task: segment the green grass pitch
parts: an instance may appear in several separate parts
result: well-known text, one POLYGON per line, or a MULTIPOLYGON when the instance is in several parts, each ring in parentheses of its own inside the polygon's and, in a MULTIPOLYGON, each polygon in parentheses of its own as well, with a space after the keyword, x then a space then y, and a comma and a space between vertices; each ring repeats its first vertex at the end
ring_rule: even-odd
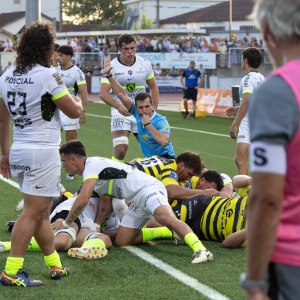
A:
MULTIPOLYGON (((207 299, 203 295, 124 249, 113 246, 106 257, 101 260, 91 261, 78 260, 68 257, 66 253, 60 253, 63 263, 71 269, 71 276, 58 281, 51 281, 41 253, 27 253, 25 257, 24 270, 30 273, 31 278, 43 280, 44 286, 30 289, 12 288, 0 286, 0 299, 59 299, 67 297, 75 299, 207 299)), ((231 250, 223 248, 221 243, 203 241, 204 245, 214 254, 214 260, 205 264, 192 265, 192 250, 184 244, 175 245, 171 240, 158 240, 156 246, 145 245, 137 246, 157 258, 231 299, 239 300, 244 298, 244 292, 239 286, 239 276, 245 269, 245 249, 231 250)), ((171 139, 176 154, 186 150, 190 150, 200 153, 206 167, 226 173, 232 177, 237 173, 234 158, 236 142, 227 137, 213 135, 176 129, 171 129, 171 139)), ((97 156, 112 157, 112 145, 109 118, 97 117, 88 115, 88 122, 79 129, 78 137, 86 146, 88 156, 97 156)), ((160 111, 161 115, 166 115, 171 127, 184 128, 229 135, 232 119, 212 116, 195 120, 189 118, 184 120, 179 112, 160 111)), ((16 219, 18 214, 15 210, 15 205, 23 196, 17 189, 0 180, 0 241, 10 241, 10 234, 6 230, 5 222, 16 219)), ((90 102, 87 109, 88 114, 110 117, 110 107, 90 102)), ((125 161, 138 157, 142 157, 142 153, 136 140, 131 133, 129 149, 125 161)), ((62 182, 68 191, 74 193, 81 184, 82 180, 78 175, 73 181, 65 181, 66 172, 62 169, 62 182)), ((4 269, 5 263, 8 253, 0 253, 0 268, 4 269)), ((63 133, 62 143, 65 141, 63 133)))

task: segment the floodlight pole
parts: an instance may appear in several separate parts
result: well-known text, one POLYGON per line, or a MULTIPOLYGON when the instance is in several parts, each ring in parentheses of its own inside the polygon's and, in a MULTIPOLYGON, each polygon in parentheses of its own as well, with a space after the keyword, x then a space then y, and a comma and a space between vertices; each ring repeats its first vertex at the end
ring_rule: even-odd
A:
POLYGON ((26 0, 26 8, 25 17, 26 21, 25 22, 25 28, 30 27, 31 22, 40 21, 41 21, 41 0, 26 0))
POLYGON ((232 24, 232 0, 230 0, 229 3, 229 43, 231 39, 232 30, 231 32, 232 24))
POLYGON ((159 0, 156 0, 156 28, 159 29, 159 0))

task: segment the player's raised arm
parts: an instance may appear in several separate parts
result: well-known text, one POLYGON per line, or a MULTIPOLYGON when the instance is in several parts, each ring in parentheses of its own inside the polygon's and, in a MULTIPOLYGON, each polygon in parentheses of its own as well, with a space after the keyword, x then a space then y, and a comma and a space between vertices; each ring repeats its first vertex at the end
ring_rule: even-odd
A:
POLYGON ((104 71, 105 75, 109 82, 112 88, 127 110, 130 110, 132 106, 132 102, 121 85, 116 81, 112 75, 111 71, 113 68, 111 65, 110 55, 108 55, 106 59, 104 61, 104 71))

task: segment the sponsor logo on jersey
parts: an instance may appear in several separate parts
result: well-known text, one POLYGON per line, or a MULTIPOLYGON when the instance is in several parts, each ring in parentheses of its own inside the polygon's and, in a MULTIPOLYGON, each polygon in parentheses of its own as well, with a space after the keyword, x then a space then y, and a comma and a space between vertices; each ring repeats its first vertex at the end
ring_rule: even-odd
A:
POLYGON ((7 76, 6 75, 5 82, 6 82, 14 84, 34 84, 34 82, 32 82, 31 78, 15 78, 7 76))
POLYGON ((136 88, 136 84, 134 83, 126 83, 126 88, 129 93, 133 93, 134 92, 136 88))
POLYGON ((146 197, 145 201, 145 205, 146 204, 150 197, 151 198, 153 196, 157 195, 157 193, 155 192, 150 194, 146 197))
POLYGON ((17 119, 13 120, 14 126, 17 128, 23 129, 25 126, 30 125, 32 124, 31 119, 23 118, 21 119, 17 119))
POLYGON ((167 125, 163 125, 163 128, 161 129, 165 130, 169 128, 169 126, 167 125))
POLYGON ((58 85, 63 85, 63 81, 62 77, 60 73, 57 72, 53 74, 53 76, 55 79, 58 85))
POLYGON ((10 164, 10 169, 19 170, 26 171, 30 171, 30 167, 29 166, 19 165, 10 164))
POLYGON ((132 70, 129 70, 128 73, 130 76, 134 73, 133 72, 132 70))
POLYGON ((178 176, 177 172, 172 170, 170 173, 169 178, 176 179, 174 180, 178 181, 178 176))

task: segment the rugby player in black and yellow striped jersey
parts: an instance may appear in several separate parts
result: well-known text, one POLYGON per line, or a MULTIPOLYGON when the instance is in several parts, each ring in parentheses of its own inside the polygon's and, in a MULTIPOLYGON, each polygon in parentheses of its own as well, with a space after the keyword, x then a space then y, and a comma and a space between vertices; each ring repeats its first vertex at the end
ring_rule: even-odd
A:
MULTIPOLYGON (((177 218, 183 221, 189 225, 200 240, 208 240, 222 242, 225 247, 230 248, 237 248, 245 245, 246 237, 246 210, 248 198, 248 194, 251 188, 251 184, 245 187, 240 187, 242 185, 251 183, 251 178, 247 176, 243 178, 235 176, 236 182, 239 181, 239 184, 236 190, 241 197, 228 198, 216 197, 211 197, 203 195, 197 196, 187 200, 178 201, 177 205, 172 208, 177 218)), ((156 227, 160 225, 151 220, 147 225, 147 228, 156 227)))
POLYGON ((201 174, 203 168, 203 164, 199 154, 188 151, 179 154, 175 159, 169 159, 162 157, 155 156, 149 157, 145 159, 136 159, 135 162, 129 164, 153 177, 155 177, 163 183, 167 190, 169 200, 176 199, 188 199, 194 196, 203 194, 208 195, 217 195, 218 191, 207 186, 207 190, 195 190, 187 189, 183 186, 180 186, 179 183, 184 181, 189 180, 194 176, 201 174))

